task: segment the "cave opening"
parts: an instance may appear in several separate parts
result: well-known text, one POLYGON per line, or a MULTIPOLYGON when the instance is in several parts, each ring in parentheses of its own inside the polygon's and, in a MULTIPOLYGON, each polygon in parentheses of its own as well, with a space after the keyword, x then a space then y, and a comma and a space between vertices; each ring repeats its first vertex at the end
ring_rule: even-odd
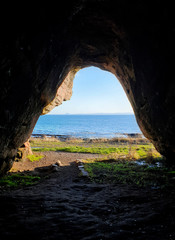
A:
POLYGON ((57 109, 51 111, 51 114, 63 114, 67 113, 72 114, 98 114, 103 113, 109 114, 113 113, 124 114, 133 114, 133 110, 121 85, 115 76, 110 72, 101 69, 96 67, 87 67, 82 69, 77 72, 73 81, 73 93, 70 101, 66 101, 61 104, 57 109))
MULTIPOLYGON (((43 134, 78 137, 92 138, 107 137, 113 137, 125 134, 136 134, 141 132, 137 123, 130 103, 124 90, 115 75, 108 71, 101 70, 100 68, 94 67, 86 67, 77 72, 70 87, 66 88, 61 86, 63 92, 67 91, 70 95, 67 100, 62 98, 63 102, 58 101, 54 104, 59 106, 54 108, 48 114, 40 117, 34 129, 33 134, 43 134), (55 118, 55 120, 51 119, 55 118)), ((58 91, 60 93, 59 88, 58 91)))
MULTIPOLYGON (((31 175, 35 175, 41 178, 60 171, 64 174, 65 167, 73 170, 70 164, 77 163, 79 169, 84 176, 89 176, 94 169, 93 163, 98 169, 99 173, 95 178, 103 183, 113 181, 123 183, 132 171, 133 164, 144 165, 148 166, 152 161, 157 168, 157 163, 160 164, 161 156, 147 139, 143 137, 134 117, 133 111, 125 93, 120 83, 112 73, 93 67, 89 67, 77 72, 74 79, 74 85, 69 83, 66 77, 62 84, 58 90, 60 97, 60 88, 64 93, 62 96, 63 104, 59 101, 53 100, 51 107, 53 110, 48 114, 41 116, 29 141, 32 148, 33 154, 25 156, 27 161, 19 163, 15 162, 11 171, 16 173, 16 169, 20 170, 29 171, 31 175), (123 179, 118 179, 115 170, 129 174, 124 174, 123 179), (84 163, 92 163, 92 170, 85 166, 84 163), (63 101, 68 99, 72 96, 71 101, 63 101), (59 105, 58 108, 53 108, 55 104, 59 105), (104 173, 107 179, 100 176, 104 173), (102 164, 103 169, 97 164, 102 164), (67 81, 67 89, 64 81, 67 81), (73 94, 69 87, 73 88, 73 94), (67 97, 66 91, 69 93, 67 97), (67 104, 66 108, 63 106, 67 104)), ((46 109, 42 112, 50 110, 50 106, 46 106, 46 109)), ((133 169, 136 175, 138 169, 133 169)), ((135 183, 135 177, 131 180, 135 183)), ((70 176, 72 173, 65 173, 70 176)))

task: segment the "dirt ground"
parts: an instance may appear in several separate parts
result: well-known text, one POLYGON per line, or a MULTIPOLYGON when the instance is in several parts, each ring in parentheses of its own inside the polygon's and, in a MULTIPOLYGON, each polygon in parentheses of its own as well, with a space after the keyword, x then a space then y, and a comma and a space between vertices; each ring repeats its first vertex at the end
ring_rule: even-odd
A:
POLYGON ((77 159, 97 157, 98 155, 74 153, 52 152, 44 152, 45 157, 40 161, 31 163, 29 160, 24 163, 15 163, 13 167, 14 171, 29 171, 30 173, 49 174, 47 178, 41 181, 39 184, 14 190, 4 191, 0 192, 0 240, 12 239, 35 240, 33 239, 51 240, 59 239, 70 240, 74 239, 79 240, 103 239, 148 240, 175 240, 175 192, 167 189, 163 191, 159 189, 141 188, 136 186, 119 184, 98 184, 92 183, 87 177, 80 177, 76 162, 77 159), (59 160, 62 166, 59 167, 58 171, 51 171, 49 166, 59 160))

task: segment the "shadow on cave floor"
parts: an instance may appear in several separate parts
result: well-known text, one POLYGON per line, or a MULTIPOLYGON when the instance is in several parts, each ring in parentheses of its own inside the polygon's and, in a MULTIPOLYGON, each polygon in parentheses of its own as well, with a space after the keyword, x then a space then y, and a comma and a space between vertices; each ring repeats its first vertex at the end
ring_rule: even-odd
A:
MULTIPOLYGON (((175 194, 171 192, 163 192, 159 190, 151 190, 130 185, 98 184, 92 183, 86 178, 80 177, 78 169, 74 162, 68 166, 64 166, 60 167, 60 171, 50 174, 48 178, 36 185, 19 189, 2 192, 0 198, 0 239, 14 239, 15 236, 18 239, 74 239, 78 240, 97 239, 160 239, 164 240, 168 239, 172 240, 175 239, 175 232, 174 228, 175 220, 175 205, 174 207, 175 194)), ((46 166, 39 169, 42 172, 48 170, 46 166)))

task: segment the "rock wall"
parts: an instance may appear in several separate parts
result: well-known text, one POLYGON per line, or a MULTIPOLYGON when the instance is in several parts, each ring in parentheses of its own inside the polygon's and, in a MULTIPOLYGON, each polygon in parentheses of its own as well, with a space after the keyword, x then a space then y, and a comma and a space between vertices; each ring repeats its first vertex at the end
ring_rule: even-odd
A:
POLYGON ((69 1, 65 0, 60 6, 49 5, 43 2, 42 6, 30 5, 26 7, 25 3, 20 5, 1 7, 0 21, 1 27, 0 50, 0 156, 0 171, 5 172, 11 165, 17 150, 30 136, 39 116, 48 111, 56 104, 70 97, 66 95, 65 87, 73 84, 68 80, 74 70, 89 66, 96 66, 111 72, 115 74, 121 83, 133 108, 139 125, 145 136, 149 138, 160 152, 173 162, 175 154, 175 114, 174 110, 175 98, 174 66, 175 62, 175 40, 173 3, 155 1, 150 3, 145 0, 141 1, 117 0, 75 0, 69 1))
POLYGON ((78 69, 74 69, 70 71, 62 83, 58 88, 57 93, 56 91, 56 96, 54 98, 48 105, 44 107, 42 111, 42 115, 44 115, 48 113, 54 108, 57 106, 61 105, 63 101, 71 100, 70 99, 72 95, 73 81, 73 80, 78 69))

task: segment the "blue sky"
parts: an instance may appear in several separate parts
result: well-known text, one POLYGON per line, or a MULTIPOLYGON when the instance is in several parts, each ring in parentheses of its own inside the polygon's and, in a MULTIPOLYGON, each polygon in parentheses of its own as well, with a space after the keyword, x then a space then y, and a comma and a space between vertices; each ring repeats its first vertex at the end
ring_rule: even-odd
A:
POLYGON ((120 114, 118 113, 127 114, 125 113, 133 114, 133 110, 121 85, 114 75, 111 73, 106 71, 102 71, 101 69, 94 67, 89 67, 81 70, 75 75, 73 87, 73 93, 71 99, 62 103, 63 104, 53 109, 49 114, 82 114, 107 113, 105 114, 111 113, 115 113, 120 114))

